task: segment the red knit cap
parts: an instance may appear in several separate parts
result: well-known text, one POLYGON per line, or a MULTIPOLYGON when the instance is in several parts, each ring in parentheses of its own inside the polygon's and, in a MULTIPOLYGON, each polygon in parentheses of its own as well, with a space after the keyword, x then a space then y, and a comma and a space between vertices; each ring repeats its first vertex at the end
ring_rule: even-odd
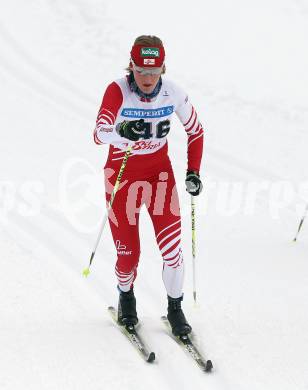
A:
POLYGON ((164 47, 162 46, 148 47, 144 45, 134 45, 131 50, 131 57, 134 62, 137 66, 144 67, 160 67, 164 64, 165 54, 164 47))

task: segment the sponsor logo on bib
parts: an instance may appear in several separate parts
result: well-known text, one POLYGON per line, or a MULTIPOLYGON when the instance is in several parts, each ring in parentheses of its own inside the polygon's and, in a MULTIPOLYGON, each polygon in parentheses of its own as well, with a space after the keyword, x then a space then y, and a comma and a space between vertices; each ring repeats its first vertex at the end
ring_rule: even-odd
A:
POLYGON ((161 144, 161 142, 149 141, 136 141, 135 144, 132 149, 135 151, 142 150, 152 150, 158 148, 161 144))
POLYGON ((127 108, 123 108, 121 114, 121 116, 133 118, 141 118, 139 119, 146 118, 158 118, 171 115, 172 114, 174 110, 174 106, 170 106, 160 107, 156 109, 145 109, 127 108))

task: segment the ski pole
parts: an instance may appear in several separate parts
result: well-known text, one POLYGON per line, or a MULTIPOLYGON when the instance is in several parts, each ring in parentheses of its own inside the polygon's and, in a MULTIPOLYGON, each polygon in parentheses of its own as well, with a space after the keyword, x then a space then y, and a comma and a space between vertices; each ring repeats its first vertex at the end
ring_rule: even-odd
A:
POLYGON ((94 257, 99 243, 101 238, 102 233, 104 229, 106 222, 108 218, 109 212, 112 206, 122 178, 127 162, 132 150, 132 146, 129 146, 126 150, 121 166, 119 170, 117 178, 111 194, 111 197, 106 211, 102 221, 97 239, 95 243, 95 245, 90 257, 89 266, 83 270, 83 274, 86 278, 88 276, 90 272, 90 268, 94 257))
POLYGON ((195 224, 195 202, 194 197, 195 196, 191 195, 191 212, 192 232, 192 257, 193 277, 193 296, 195 304, 196 304, 196 267, 195 263, 196 251, 196 247, 195 242, 196 244, 195 224))
POLYGON ((299 233, 301 229, 306 216, 307 216, 308 210, 308 203, 307 203, 304 214, 299 224, 297 232, 295 238, 293 240, 295 243, 297 240, 297 238, 299 233))

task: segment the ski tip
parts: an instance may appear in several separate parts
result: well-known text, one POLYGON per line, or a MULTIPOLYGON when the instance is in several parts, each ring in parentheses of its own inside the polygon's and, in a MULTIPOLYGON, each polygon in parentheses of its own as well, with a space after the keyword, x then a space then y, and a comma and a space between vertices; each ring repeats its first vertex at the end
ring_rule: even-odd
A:
POLYGON ((213 368, 213 365, 211 360, 207 360, 205 367, 205 371, 207 372, 211 372, 213 368))
POLYGON ((155 353, 153 352, 151 352, 148 357, 147 360, 147 362, 152 363, 155 359, 155 353))

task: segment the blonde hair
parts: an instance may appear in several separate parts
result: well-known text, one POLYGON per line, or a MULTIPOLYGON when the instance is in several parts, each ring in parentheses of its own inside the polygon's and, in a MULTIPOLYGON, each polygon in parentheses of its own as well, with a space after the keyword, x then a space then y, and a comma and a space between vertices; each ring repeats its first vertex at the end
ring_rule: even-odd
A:
MULTIPOLYGON (((138 37, 137 37, 134 42, 134 45, 141 45, 154 47, 159 46, 163 46, 163 42, 162 41, 159 37, 152 35, 142 35, 138 37)), ((131 64, 130 63, 126 69, 126 71, 131 72, 132 70, 131 64)), ((163 66, 162 73, 163 75, 166 71, 166 67, 165 64, 163 66)))

